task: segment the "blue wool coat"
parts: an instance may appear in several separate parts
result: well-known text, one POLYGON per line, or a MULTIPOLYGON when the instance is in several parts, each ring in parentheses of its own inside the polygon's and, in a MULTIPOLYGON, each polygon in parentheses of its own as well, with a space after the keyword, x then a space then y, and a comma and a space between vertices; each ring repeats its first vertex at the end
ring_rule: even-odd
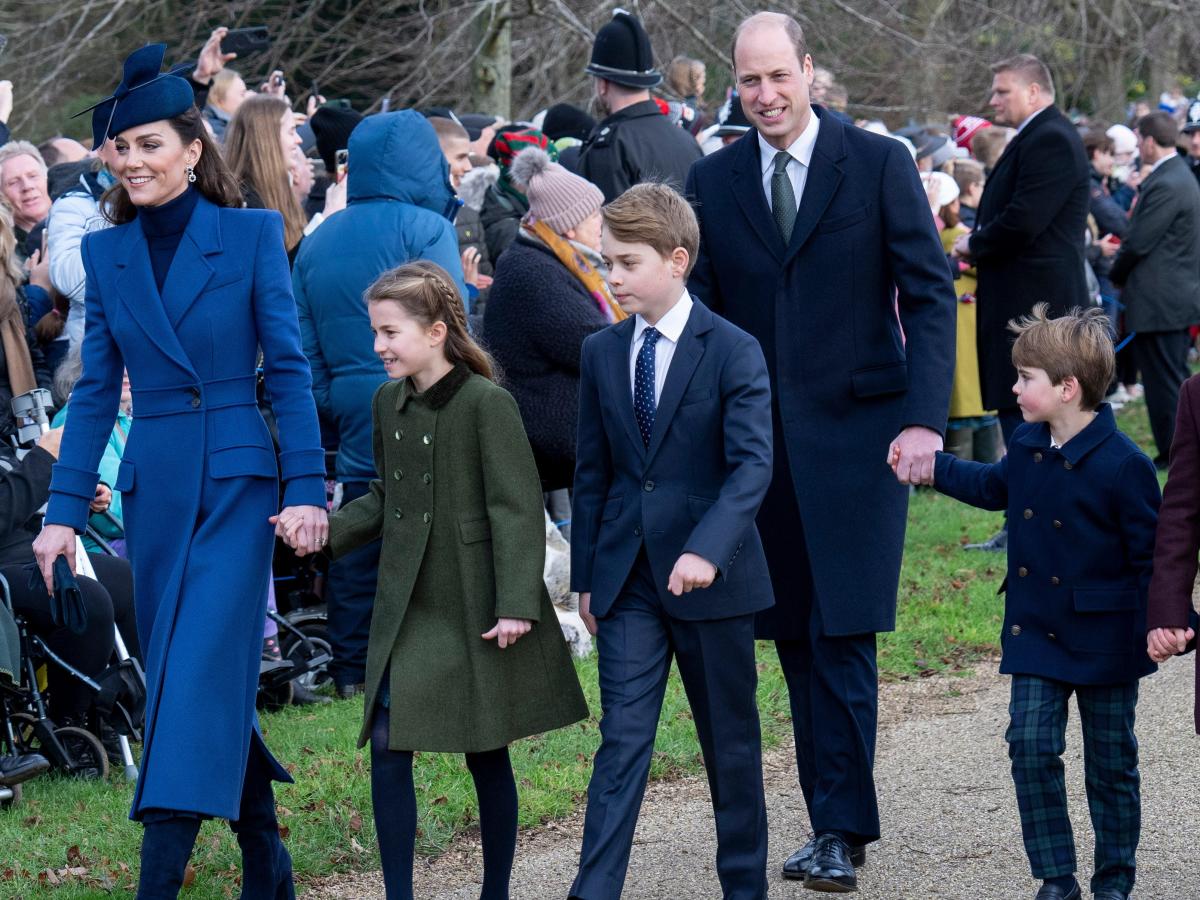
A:
POLYGON ((1153 462, 1116 426, 1110 405, 1103 405, 1092 422, 1060 449, 1051 449, 1047 424, 1027 423, 1017 429, 1006 457, 995 465, 964 461, 939 452, 935 472, 937 490, 977 507, 1009 512, 1008 574, 1000 590, 1007 590, 1002 635, 1001 673, 1037 675, 1076 685, 1110 684, 1134 680, 1156 670, 1145 650, 1147 595, 1152 571, 1156 525, 1161 496, 1153 462))
POLYGON ((269 517, 279 510, 277 474, 282 473, 285 505, 323 505, 324 469, 308 364, 302 350, 278 212, 219 208, 203 198, 196 205, 159 295, 139 221, 87 235, 81 248, 87 279, 84 373, 75 388, 59 461, 55 466, 46 521, 83 530, 98 476, 97 467, 116 417, 124 367, 129 371, 136 417, 114 487, 123 497, 127 543, 133 568, 137 625, 145 655, 148 695, 142 764, 131 815, 137 820, 149 808, 180 810, 233 819, 238 815, 243 776, 250 751, 265 754, 277 780, 291 780, 267 752, 257 731, 254 706, 273 542, 269 517), (282 445, 278 468, 269 432, 255 404, 255 367, 260 345, 282 445))

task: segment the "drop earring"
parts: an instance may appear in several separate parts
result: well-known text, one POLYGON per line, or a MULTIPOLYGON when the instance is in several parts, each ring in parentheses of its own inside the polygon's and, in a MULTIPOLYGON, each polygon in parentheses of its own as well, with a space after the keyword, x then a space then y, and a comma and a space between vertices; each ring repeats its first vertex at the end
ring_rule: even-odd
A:
POLYGON ((193 166, 187 165, 185 168, 185 172, 189 183, 195 183, 197 179, 193 166))

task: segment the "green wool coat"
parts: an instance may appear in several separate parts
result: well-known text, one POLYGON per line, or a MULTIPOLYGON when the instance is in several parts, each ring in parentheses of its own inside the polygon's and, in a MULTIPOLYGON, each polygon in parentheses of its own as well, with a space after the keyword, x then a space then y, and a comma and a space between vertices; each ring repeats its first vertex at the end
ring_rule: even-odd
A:
POLYGON ((358 746, 365 745, 385 673, 389 671, 390 749, 477 753, 581 720, 589 713, 543 579, 545 548, 543 503, 539 477, 515 401, 505 390, 460 365, 422 394, 406 379, 385 383, 373 398, 375 479, 368 493, 337 512, 330 521, 330 552, 334 558, 380 537, 383 543, 369 641, 365 686, 365 719, 358 746), (480 636, 493 628, 499 616, 534 620, 531 631, 505 650, 480 636))

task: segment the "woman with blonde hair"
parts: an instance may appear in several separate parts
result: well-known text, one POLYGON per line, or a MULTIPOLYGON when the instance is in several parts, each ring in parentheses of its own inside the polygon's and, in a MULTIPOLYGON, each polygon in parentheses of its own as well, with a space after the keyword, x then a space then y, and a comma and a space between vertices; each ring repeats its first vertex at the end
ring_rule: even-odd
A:
POLYGON ((678 106, 674 103, 669 104, 672 115, 686 131, 695 134, 708 124, 701 121, 706 118, 703 97, 706 86, 706 66, 702 61, 681 55, 674 58, 668 65, 664 85, 668 92, 677 98, 678 106))
POLYGON ((285 245, 292 258, 303 236, 306 217, 291 188, 291 161, 293 150, 301 142, 296 130, 294 115, 286 102, 276 97, 257 95, 245 100, 232 119, 225 136, 224 154, 227 164, 241 185, 247 208, 275 209, 283 215, 285 245))

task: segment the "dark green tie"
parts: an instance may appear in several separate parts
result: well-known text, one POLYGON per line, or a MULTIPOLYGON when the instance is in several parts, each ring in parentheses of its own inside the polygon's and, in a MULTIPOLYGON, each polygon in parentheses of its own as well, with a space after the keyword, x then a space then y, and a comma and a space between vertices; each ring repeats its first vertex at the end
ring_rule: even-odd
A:
POLYGON ((772 177, 771 190, 773 216, 785 245, 789 244, 797 213, 796 200, 792 184, 786 171, 788 163, 792 159, 788 151, 779 151, 774 158, 774 169, 772 177))

